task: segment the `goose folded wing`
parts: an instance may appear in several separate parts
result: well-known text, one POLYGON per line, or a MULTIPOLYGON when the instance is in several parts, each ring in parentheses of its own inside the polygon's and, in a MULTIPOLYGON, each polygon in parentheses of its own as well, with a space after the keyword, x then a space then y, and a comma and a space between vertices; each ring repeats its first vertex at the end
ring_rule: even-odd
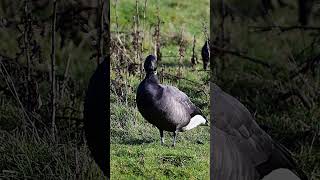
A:
POLYGON ((200 109, 190 101, 189 97, 183 92, 181 91, 177 88, 173 86, 163 86, 163 89, 164 87, 166 93, 172 98, 176 101, 183 105, 183 106, 187 111, 190 115, 192 117, 196 115, 203 115, 200 109))
POLYGON ((212 84, 213 90, 211 98, 213 113, 213 125, 218 129, 223 132, 224 132, 224 136, 231 138, 234 144, 242 154, 244 156, 249 160, 248 164, 251 163, 254 167, 268 160, 273 148, 273 142, 270 136, 263 131, 258 125, 253 118, 250 113, 238 100, 224 92, 216 85, 212 84))
POLYGON ((223 131, 219 129, 214 126, 211 126, 211 152, 210 159, 211 157, 210 164, 211 162, 210 168, 212 179, 219 179, 242 180, 256 180, 260 177, 259 173, 255 169, 254 163, 247 163, 251 161, 248 156, 244 156, 244 155, 240 150, 238 146, 237 139, 235 136, 231 136, 223 131))
MULTIPOLYGON (((215 138, 217 143, 221 137, 220 141, 229 143, 224 143, 226 148, 233 149, 229 151, 237 152, 246 159, 246 166, 242 168, 243 172, 242 174, 247 174, 252 172, 251 166, 255 167, 256 172, 263 176, 277 168, 283 167, 293 170, 302 177, 306 177, 302 171, 298 169, 296 164, 292 158, 290 153, 283 147, 272 140, 270 136, 261 129, 253 118, 247 108, 236 99, 221 90, 219 87, 212 83, 211 86, 213 91, 212 92, 211 100, 212 104, 211 107, 213 110, 213 125, 215 129, 213 134, 217 134, 215 138)), ((241 162, 228 162, 228 157, 224 156, 215 156, 213 161, 223 161, 226 159, 227 164, 235 166, 237 164, 241 164, 241 162)), ((216 147, 215 151, 220 151, 224 149, 216 147)))

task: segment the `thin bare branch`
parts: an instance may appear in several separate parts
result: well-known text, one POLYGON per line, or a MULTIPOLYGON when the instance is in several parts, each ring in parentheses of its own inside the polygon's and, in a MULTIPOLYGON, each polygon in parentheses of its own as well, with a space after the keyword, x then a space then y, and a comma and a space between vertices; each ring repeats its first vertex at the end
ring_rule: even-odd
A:
POLYGON ((212 50, 225 53, 235 56, 245 59, 246 59, 254 63, 259 64, 265 67, 270 68, 272 67, 271 64, 268 63, 260 59, 251 57, 240 53, 241 52, 233 51, 229 50, 218 47, 212 44, 211 43, 212 50))
POLYGON ((292 26, 278 26, 274 25, 272 26, 249 26, 249 28, 251 28, 253 32, 262 32, 271 31, 275 29, 279 29, 282 32, 296 30, 313 31, 320 31, 320 27, 314 26, 302 26, 298 25, 292 26))
POLYGON ((55 0, 53 2, 53 12, 51 28, 51 70, 51 120, 52 124, 51 131, 53 139, 55 139, 56 130, 56 126, 55 122, 56 118, 56 83, 55 68, 56 60, 55 56, 56 54, 55 50, 56 36, 56 13, 57 1, 55 0))

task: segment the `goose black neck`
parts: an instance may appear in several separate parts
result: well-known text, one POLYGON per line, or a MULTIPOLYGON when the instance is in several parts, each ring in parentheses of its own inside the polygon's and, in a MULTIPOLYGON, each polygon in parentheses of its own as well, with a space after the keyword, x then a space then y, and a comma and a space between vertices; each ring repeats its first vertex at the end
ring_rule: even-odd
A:
POLYGON ((149 71, 151 72, 147 72, 145 79, 146 79, 150 81, 155 83, 159 83, 159 81, 155 71, 149 71))

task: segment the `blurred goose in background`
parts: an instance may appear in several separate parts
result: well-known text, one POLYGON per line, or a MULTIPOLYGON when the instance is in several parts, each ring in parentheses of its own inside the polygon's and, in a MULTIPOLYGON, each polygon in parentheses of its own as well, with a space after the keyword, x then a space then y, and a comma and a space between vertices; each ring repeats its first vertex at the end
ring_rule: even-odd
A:
POLYGON ((202 48, 201 54, 202 56, 203 66, 204 70, 206 70, 210 61, 210 55, 209 46, 210 48, 209 43, 209 41, 207 40, 204 44, 202 48))
POLYGON ((288 150, 280 144, 273 141, 271 137, 260 128, 246 107, 233 97, 221 90, 218 86, 213 83, 210 84, 211 94, 211 112, 212 116, 211 129, 211 179, 248 180, 258 180, 262 179, 267 180, 283 180, 287 179, 294 180, 298 179, 307 180, 307 177, 301 169, 299 169, 288 150))
POLYGON ((109 132, 110 132, 108 112, 108 102, 107 98, 108 92, 108 86, 107 82, 109 78, 107 74, 108 67, 106 62, 110 60, 104 60, 98 67, 92 76, 90 80, 86 94, 86 97, 84 107, 84 127, 87 143, 88 146, 95 161, 103 172, 105 176, 109 177, 110 171, 109 161, 110 159, 109 155, 110 141, 110 137, 109 132))
POLYGON ((159 81, 156 74, 157 66, 157 61, 155 56, 149 55, 146 59, 144 63, 144 67, 146 74, 144 79, 138 87, 136 97, 136 101, 138 109, 142 116, 150 123, 154 125, 158 128, 160 132, 161 144, 165 143, 164 142, 163 131, 173 132, 173 146, 175 146, 177 133, 189 130, 194 128, 200 125, 208 125, 208 121, 204 117, 200 109, 191 102, 187 95, 175 87, 171 86, 162 85, 159 81))

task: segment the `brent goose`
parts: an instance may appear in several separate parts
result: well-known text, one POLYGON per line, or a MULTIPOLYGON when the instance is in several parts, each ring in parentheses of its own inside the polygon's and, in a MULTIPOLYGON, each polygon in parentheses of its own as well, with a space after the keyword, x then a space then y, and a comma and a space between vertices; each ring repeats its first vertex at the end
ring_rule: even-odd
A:
POLYGON ((110 171, 110 167, 108 163, 110 159, 109 156, 110 137, 109 132, 109 119, 107 114, 108 110, 107 106, 109 103, 107 99, 108 92, 109 92, 107 83, 109 79, 107 75, 107 59, 100 64, 92 76, 89 83, 87 91, 86 96, 84 107, 84 127, 87 143, 93 157, 95 161, 103 172, 105 176, 109 177, 110 171))
POLYGON ((202 55, 203 65, 204 70, 206 70, 208 66, 210 59, 210 55, 209 46, 210 48, 209 43, 209 41, 207 40, 204 44, 202 48, 201 55, 202 55))
POLYGON ((158 128, 160 132, 161 144, 164 144, 163 131, 173 132, 173 146, 175 146, 176 139, 177 133, 189 130, 194 128, 200 125, 208 125, 208 121, 204 117, 200 109, 192 103, 186 94, 182 92, 177 88, 172 86, 168 86, 160 84, 156 74, 157 66, 157 61, 155 56, 149 55, 146 59, 144 63, 144 67, 146 74, 145 78, 139 85, 137 90, 136 101, 138 109, 142 116, 150 123, 154 125, 158 128))
POLYGON ((281 180, 289 178, 293 180, 296 179, 306 180, 308 179, 302 170, 299 168, 286 148, 272 139, 267 133, 260 128, 246 107, 235 98, 226 93, 213 83, 210 84, 211 92, 211 111, 212 115, 211 130, 211 163, 210 170, 213 179, 252 180, 268 179, 281 180))

